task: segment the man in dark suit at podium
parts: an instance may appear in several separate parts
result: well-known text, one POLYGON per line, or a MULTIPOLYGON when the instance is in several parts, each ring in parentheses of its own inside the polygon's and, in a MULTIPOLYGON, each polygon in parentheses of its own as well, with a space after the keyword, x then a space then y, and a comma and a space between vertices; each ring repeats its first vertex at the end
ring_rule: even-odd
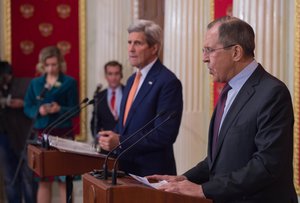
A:
POLYGON ((90 123, 92 135, 96 139, 96 143, 98 143, 98 131, 111 130, 115 129, 117 123, 119 118, 120 109, 120 105, 122 97, 124 86, 120 83, 123 76, 122 69, 123 69, 122 65, 117 61, 108 61, 104 66, 105 76, 108 86, 107 88, 100 92, 101 87, 97 87, 94 97, 95 101, 92 119, 90 123))
POLYGON ((293 126, 294 122, 292 102, 290 94, 285 84, 265 71, 263 67, 254 60, 254 32, 251 26, 245 22, 237 18, 227 16, 216 20, 209 24, 204 43, 203 54, 203 61, 207 64, 214 81, 226 83, 212 117, 209 132, 208 156, 196 166, 180 176, 151 176, 147 178, 160 180, 164 179, 170 182, 159 188, 162 190, 213 199, 215 203, 298 203, 293 182, 293 126))
POLYGON ((104 131, 99 133, 100 136, 99 143, 102 149, 111 150, 121 142, 142 127, 161 112, 166 111, 167 113, 150 124, 150 126, 122 145, 120 150, 121 152, 131 146, 137 139, 157 126, 173 112, 176 112, 176 116, 162 127, 159 128, 136 145, 123 156, 120 161, 120 169, 126 172, 143 176, 155 173, 162 174, 176 174, 176 167, 173 149, 173 144, 177 137, 181 120, 183 106, 182 95, 182 88, 181 83, 175 75, 161 63, 158 58, 160 49, 162 44, 162 31, 160 27, 151 21, 143 20, 139 20, 128 28, 129 35, 128 38, 128 49, 129 61, 133 67, 138 69, 128 80, 124 90, 121 104, 120 117, 118 125, 118 134, 111 131, 104 131))

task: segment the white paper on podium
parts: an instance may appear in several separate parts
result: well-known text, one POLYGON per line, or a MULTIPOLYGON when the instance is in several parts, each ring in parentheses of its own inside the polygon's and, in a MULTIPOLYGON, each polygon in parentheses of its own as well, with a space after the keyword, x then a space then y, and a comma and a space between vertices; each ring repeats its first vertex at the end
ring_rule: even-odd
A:
POLYGON ((71 152, 74 153, 92 156, 94 156, 100 157, 104 155, 102 155, 98 153, 95 147, 94 147, 90 144, 79 142, 54 136, 49 135, 48 138, 49 141, 49 145, 56 148, 61 151, 71 152))
POLYGON ((167 183, 167 181, 165 180, 154 183, 150 183, 147 178, 138 176, 133 174, 128 174, 136 180, 144 184, 156 189, 160 186, 167 183))

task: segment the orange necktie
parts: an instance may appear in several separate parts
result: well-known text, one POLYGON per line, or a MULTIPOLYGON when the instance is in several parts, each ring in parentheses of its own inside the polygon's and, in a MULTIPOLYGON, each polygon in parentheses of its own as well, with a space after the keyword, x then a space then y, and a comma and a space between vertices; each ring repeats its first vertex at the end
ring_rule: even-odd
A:
POLYGON ((142 75, 140 71, 138 70, 136 73, 135 79, 128 96, 127 100, 124 114, 123 125, 125 125, 128 114, 134 99, 137 89, 138 88, 141 76, 142 75))

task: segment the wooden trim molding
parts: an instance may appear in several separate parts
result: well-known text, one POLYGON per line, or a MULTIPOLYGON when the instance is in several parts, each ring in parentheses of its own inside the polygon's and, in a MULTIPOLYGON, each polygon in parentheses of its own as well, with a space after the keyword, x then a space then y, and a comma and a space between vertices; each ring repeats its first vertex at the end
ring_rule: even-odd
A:
POLYGON ((299 93, 300 89, 300 84, 299 86, 300 80, 300 0, 296 0, 295 3, 296 3, 295 8, 295 18, 294 16, 295 24, 295 34, 294 45, 295 43, 294 52, 294 92, 293 96, 294 102, 294 114, 295 118, 294 129, 294 182, 297 193, 298 194, 300 194, 300 190, 299 169, 299 138, 300 140, 299 131, 299 113, 300 113, 299 109, 300 95, 299 93))
POLYGON ((3 15, 4 15, 2 19, 3 19, 4 33, 4 53, 3 60, 5 60, 11 63, 12 56, 11 39, 11 0, 4 0, 3 9, 3 15))
MULTIPOLYGON (((214 109, 214 84, 212 76, 210 76, 210 109, 211 115, 214 109)), ((215 0, 210 0, 210 19, 213 20, 215 15, 215 0)))
MULTIPOLYGON (((79 45, 80 55, 79 53, 80 59, 79 58, 80 68, 80 73, 79 77, 80 89, 80 100, 83 100, 87 95, 87 72, 86 63, 87 65, 86 58, 86 7, 86 0, 79 0, 79 45)), ((83 141, 87 139, 87 108, 83 109, 80 115, 80 135, 76 136, 76 140, 83 141)))

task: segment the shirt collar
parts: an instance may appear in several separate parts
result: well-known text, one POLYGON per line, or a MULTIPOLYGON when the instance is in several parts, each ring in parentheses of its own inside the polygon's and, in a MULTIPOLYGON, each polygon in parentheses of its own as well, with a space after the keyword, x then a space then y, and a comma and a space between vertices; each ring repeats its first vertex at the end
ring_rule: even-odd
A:
POLYGON ((156 62, 158 58, 155 58, 153 61, 141 69, 140 70, 143 78, 146 77, 146 76, 152 67, 155 62, 156 62))
MULTIPOLYGON (((121 91, 121 85, 119 85, 115 90, 115 92, 117 92, 121 91)), ((112 95, 112 91, 113 91, 111 87, 108 87, 107 89, 110 95, 111 93, 112 95)))
POLYGON ((244 84, 247 80, 252 74, 258 66, 258 62, 257 64, 256 60, 254 60, 249 64, 239 73, 235 76, 228 82, 232 89, 240 89, 244 84))

